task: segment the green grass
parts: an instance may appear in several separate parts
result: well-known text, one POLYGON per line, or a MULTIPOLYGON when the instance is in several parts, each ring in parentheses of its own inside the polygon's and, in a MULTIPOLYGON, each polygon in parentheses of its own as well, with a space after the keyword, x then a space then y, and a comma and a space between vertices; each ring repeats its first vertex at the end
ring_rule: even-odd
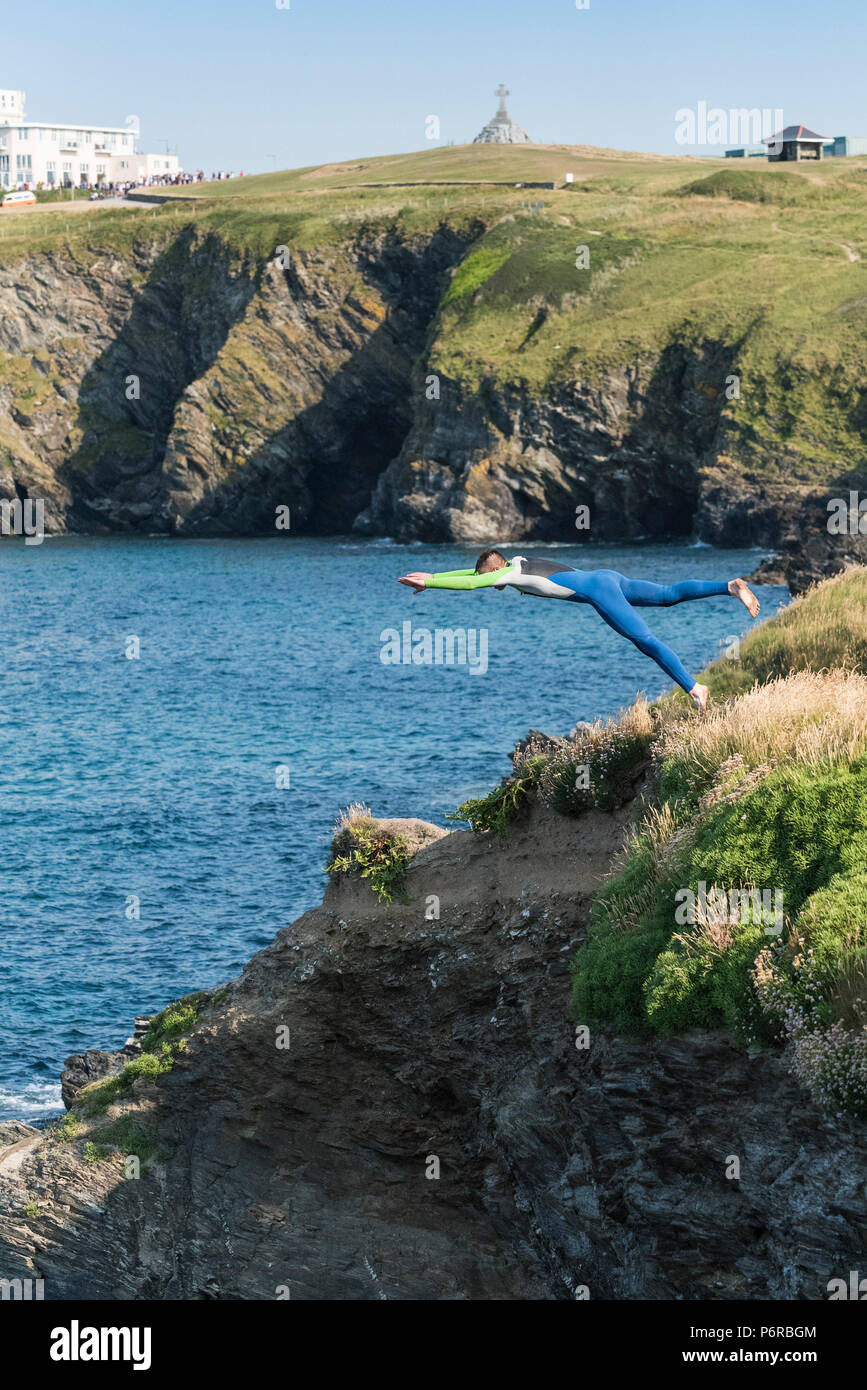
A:
POLYGON ((166 1156, 160 1144, 156 1128, 142 1121, 132 1114, 123 1114, 110 1122, 99 1126, 93 1131, 98 1137, 85 1145, 85 1161, 97 1162, 119 1154, 137 1157, 143 1164, 152 1159, 166 1156))
MULTIPOLYGON (((714 699, 723 699, 745 692, 756 682, 763 684, 796 671, 841 668, 867 672, 867 571, 860 569, 839 575, 791 602, 771 621, 753 628, 739 644, 736 658, 716 661, 698 678, 708 684, 714 699)), ((688 698, 680 693, 667 698, 686 708, 688 698)))
POLYGON ((442 302, 444 307, 475 292, 510 258, 508 249, 492 246, 486 246, 468 255, 456 272, 442 302))
POLYGON ((447 814, 446 819, 464 822, 476 833, 491 833, 502 835, 514 824, 527 804, 529 791, 535 784, 533 777, 520 775, 511 777, 483 797, 469 799, 461 804, 454 812, 447 814))
POLYGON ((745 202, 770 203, 780 207, 790 207, 814 200, 819 196, 815 186, 804 177, 792 178, 780 177, 778 170, 772 167, 751 168, 747 166, 735 167, 729 166, 687 184, 680 191, 683 196, 697 196, 727 198, 745 202))
POLYGON ((590 809, 613 810, 632 798, 632 783, 646 761, 656 728, 649 706, 641 700, 619 721, 599 721, 560 741, 554 749, 530 742, 509 777, 485 796, 466 801, 446 818, 467 822, 475 833, 505 834, 533 797, 563 815, 576 816, 590 809))
POLYGON ((175 1053, 170 1044, 165 1044, 159 1054, 154 1052, 144 1053, 129 1063, 119 1075, 83 1087, 76 1095, 73 1104, 78 1115, 85 1119, 91 1119, 106 1112, 113 1103, 127 1095, 139 1078, 152 1081, 172 1070, 175 1053))
POLYGON ((68 1111, 57 1125, 51 1131, 52 1137, 59 1143, 69 1142, 76 1137, 81 1125, 80 1120, 72 1111, 68 1111))
POLYGON ((142 1043, 142 1053, 149 1054, 164 1050, 166 1044, 171 1044, 190 1033, 196 1024, 205 996, 197 995, 173 1003, 150 1020, 149 1026, 142 1043))

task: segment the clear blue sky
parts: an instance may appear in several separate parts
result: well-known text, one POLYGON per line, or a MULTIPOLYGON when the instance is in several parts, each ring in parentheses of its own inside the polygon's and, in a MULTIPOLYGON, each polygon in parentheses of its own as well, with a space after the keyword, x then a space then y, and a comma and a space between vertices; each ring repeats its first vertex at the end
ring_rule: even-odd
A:
POLYGON ((507 82, 511 115, 540 143, 580 143, 668 153, 717 153, 712 148, 686 150, 675 142, 675 111, 706 101, 709 106, 783 109, 786 122, 804 122, 825 135, 867 135, 867 7, 864 0, 732 0, 716 6, 704 0, 594 0, 582 11, 569 0, 291 0, 291 9, 278 9, 274 0, 29 0, 4 6, 0 86, 26 89, 28 118, 121 126, 131 113, 141 117, 142 147, 154 151, 177 144, 183 166, 253 171, 425 148, 425 118, 434 113, 441 121, 441 142, 470 140, 495 111, 494 87, 507 82))

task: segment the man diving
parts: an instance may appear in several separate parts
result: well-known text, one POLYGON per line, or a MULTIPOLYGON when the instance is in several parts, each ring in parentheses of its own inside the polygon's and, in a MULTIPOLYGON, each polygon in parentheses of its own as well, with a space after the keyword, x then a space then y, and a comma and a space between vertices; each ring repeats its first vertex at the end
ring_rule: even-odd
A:
POLYGON ((651 606, 668 606, 688 600, 724 594, 739 598, 753 618, 760 612, 758 600, 741 577, 726 581, 688 580, 665 586, 648 581, 632 579, 610 569, 583 571, 557 561, 519 556, 509 561, 496 549, 487 549, 479 556, 474 569, 432 574, 416 571, 400 578, 399 582, 412 588, 414 594, 433 588, 460 590, 513 587, 526 594, 590 604, 610 626, 653 660, 689 694, 699 712, 705 712, 709 687, 699 684, 687 671, 674 651, 653 634, 634 609, 651 606))

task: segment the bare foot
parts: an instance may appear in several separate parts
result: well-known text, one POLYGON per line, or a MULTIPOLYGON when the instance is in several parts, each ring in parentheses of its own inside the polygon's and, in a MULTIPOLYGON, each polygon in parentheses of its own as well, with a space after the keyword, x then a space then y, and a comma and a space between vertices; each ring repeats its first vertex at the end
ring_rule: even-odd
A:
POLYGON ((729 593, 739 598, 746 607, 752 617, 757 617, 760 607, 759 602, 746 583, 742 578, 736 578, 728 582, 729 593))
POLYGON ((701 715, 706 712, 709 695, 709 687, 696 683, 689 692, 690 697, 701 715))

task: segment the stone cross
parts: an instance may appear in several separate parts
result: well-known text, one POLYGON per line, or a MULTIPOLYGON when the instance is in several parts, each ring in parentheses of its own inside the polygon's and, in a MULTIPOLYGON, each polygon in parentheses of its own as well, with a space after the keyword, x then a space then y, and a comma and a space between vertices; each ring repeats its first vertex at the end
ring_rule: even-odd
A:
POLYGON ((498 114, 505 114, 505 98, 510 94, 510 90, 506 89, 504 84, 500 83, 494 94, 499 97, 499 109, 498 114))

